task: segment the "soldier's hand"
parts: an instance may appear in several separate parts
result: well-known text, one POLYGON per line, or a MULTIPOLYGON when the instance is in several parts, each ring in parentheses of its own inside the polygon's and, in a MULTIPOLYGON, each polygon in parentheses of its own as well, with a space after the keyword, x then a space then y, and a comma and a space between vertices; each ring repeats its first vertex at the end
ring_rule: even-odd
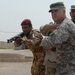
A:
POLYGON ((15 39, 15 41, 17 44, 21 44, 22 38, 19 36, 18 35, 15 39))
POLYGON ((26 44, 26 41, 22 40, 21 42, 22 44, 26 44))

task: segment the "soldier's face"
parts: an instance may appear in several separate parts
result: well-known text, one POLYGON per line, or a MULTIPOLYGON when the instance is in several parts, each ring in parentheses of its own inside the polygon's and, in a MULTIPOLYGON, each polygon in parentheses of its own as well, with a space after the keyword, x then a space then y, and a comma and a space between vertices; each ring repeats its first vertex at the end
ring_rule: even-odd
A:
POLYGON ((72 9, 70 13, 71 18, 74 20, 75 20, 75 9, 72 9))
POLYGON ((65 10, 63 9, 56 9, 58 10, 53 10, 51 11, 52 17, 55 23, 56 22, 57 24, 57 22, 61 22, 61 21, 65 16, 65 10))
POLYGON ((22 27, 22 31, 26 34, 30 32, 32 29, 32 27, 30 27, 27 25, 23 25, 22 27))

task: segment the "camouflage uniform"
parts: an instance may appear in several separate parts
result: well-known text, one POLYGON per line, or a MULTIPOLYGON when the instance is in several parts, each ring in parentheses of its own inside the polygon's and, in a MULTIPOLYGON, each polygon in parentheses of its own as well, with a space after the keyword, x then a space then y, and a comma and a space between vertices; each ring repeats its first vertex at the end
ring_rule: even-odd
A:
POLYGON ((16 46, 16 43, 14 41, 14 48, 15 50, 19 50, 28 49, 28 47, 26 45, 22 44, 20 46, 16 46))
POLYGON ((42 37, 43 39, 42 35, 38 30, 34 29, 33 29, 31 33, 32 33, 34 37, 31 39, 24 38, 26 39, 24 39, 26 43, 26 44, 31 51, 33 55, 33 60, 31 68, 31 75, 45 75, 45 65, 42 63, 44 63, 45 53, 46 55, 45 50, 42 46, 39 46, 41 42, 42 37))
POLYGON ((42 40, 41 45, 42 46, 46 49, 50 49, 51 48, 56 47, 56 53, 57 51, 56 60, 56 75, 75 75, 75 26, 73 22, 67 18, 65 18, 61 23, 56 29, 56 30, 53 31, 49 36, 49 37, 42 40))
MULTIPOLYGON (((14 49, 17 50, 22 50, 20 49, 24 50, 22 49, 28 49, 28 48, 25 44, 21 43, 19 43, 17 44, 14 40, 14 49)), ((27 37, 26 35, 22 37, 22 39, 26 37, 29 39, 33 38, 32 37, 32 35, 30 33, 27 37)))
POLYGON ((50 50, 49 50, 47 51, 46 52, 46 56, 45 57, 44 64, 46 68, 46 70, 45 75, 55 75, 56 69, 56 52, 54 52, 50 50))
MULTIPOLYGON (((52 48, 51 50, 46 50, 46 53, 44 63, 46 69, 45 74, 46 75, 55 75, 56 71, 56 48, 52 48)), ((40 27, 40 32, 46 37, 47 37, 52 33, 55 28, 54 24, 55 23, 51 22, 50 23, 40 27), (52 29, 50 29, 51 26, 52 29), (53 24, 53 29, 52 27, 53 24), (45 28, 50 28, 48 29, 45 28)))

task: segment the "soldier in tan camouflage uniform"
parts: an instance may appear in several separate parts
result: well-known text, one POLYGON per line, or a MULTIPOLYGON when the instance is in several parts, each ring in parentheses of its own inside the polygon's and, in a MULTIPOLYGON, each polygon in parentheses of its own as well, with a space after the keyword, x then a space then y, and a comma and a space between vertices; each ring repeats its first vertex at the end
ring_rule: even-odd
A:
POLYGON ((24 38, 23 41, 25 41, 26 44, 33 54, 33 60, 31 68, 31 74, 34 75, 45 75, 45 67, 43 63, 44 63, 45 53, 46 55, 45 49, 41 46, 40 45, 42 37, 43 39, 42 34, 37 30, 35 29, 30 32, 33 33, 34 37, 31 39, 24 38))
POLYGON ((42 40, 41 44, 40 45, 41 47, 42 45, 44 49, 48 49, 48 50, 54 47, 56 47, 56 53, 57 51, 56 60, 56 74, 54 75, 75 75, 75 24, 70 20, 66 17, 66 12, 65 7, 63 3, 64 2, 55 2, 57 3, 52 3, 50 6, 50 8, 49 12, 51 12, 52 17, 54 21, 58 26, 49 36, 49 37, 46 38, 42 40))
POLYGON ((14 49, 17 50, 28 49, 28 48, 25 43, 21 42, 22 41, 21 38, 28 37, 26 38, 31 39, 32 38, 32 34, 30 34, 31 31, 33 27, 32 26, 31 20, 29 19, 24 19, 21 24, 22 29, 24 37, 23 35, 23 37, 17 36, 17 39, 15 39, 14 44, 14 49))
MULTIPOLYGON (((56 71, 56 48, 55 47, 49 50, 46 50, 46 54, 44 62, 44 64, 46 68, 45 75, 55 75, 56 71)), ((57 25, 56 25, 51 22, 49 24, 45 24, 45 25, 40 27, 40 32, 46 37, 47 37, 56 29, 57 25)))
POLYGON ((23 20, 21 24, 23 32, 24 32, 24 36, 22 37, 16 36, 18 37, 14 42, 15 49, 28 49, 26 48, 30 49, 33 54, 33 60, 31 68, 31 74, 34 75, 45 75, 45 67, 43 63, 44 62, 45 54, 45 49, 41 46, 42 47, 39 46, 41 42, 41 40, 43 37, 41 33, 37 30, 33 30, 32 28, 32 24, 30 20, 28 19, 24 19, 26 20, 23 20))

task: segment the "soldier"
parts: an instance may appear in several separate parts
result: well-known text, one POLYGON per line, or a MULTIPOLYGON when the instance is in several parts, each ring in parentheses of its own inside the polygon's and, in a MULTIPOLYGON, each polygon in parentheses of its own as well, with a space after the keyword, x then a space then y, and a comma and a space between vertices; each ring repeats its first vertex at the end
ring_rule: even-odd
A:
MULTIPOLYGON (((22 30, 24 34, 23 38, 26 37, 29 39, 33 38, 32 37, 32 33, 31 35, 30 33, 32 29, 32 24, 30 19, 24 19, 21 24, 22 30)), ((22 37, 17 36, 17 38, 14 42, 14 45, 16 50, 23 49, 28 49, 28 48, 25 43, 25 42, 22 41, 22 37)))
POLYGON ((22 40, 26 42, 26 44, 32 53, 33 55, 33 60, 31 68, 31 74, 34 75, 45 75, 45 65, 43 64, 44 62, 45 54, 46 54, 45 50, 41 45, 40 47, 41 40, 43 37, 41 33, 39 33, 41 32, 35 29, 34 29, 30 32, 33 33, 34 37, 31 39, 24 38, 26 39, 22 40))
POLYGON ((70 13, 71 19, 75 24, 75 5, 71 5, 70 13))
MULTIPOLYGON (((55 47, 51 49, 53 50, 46 50, 46 54, 44 62, 44 64, 46 68, 45 75, 55 75, 56 71, 56 48, 55 47)), ((40 27, 40 32, 46 37, 50 35, 53 31, 54 30, 56 29, 57 25, 56 25, 51 22, 50 23, 40 27)))
POLYGON ((52 48, 56 47, 56 54, 57 52, 56 57, 56 74, 54 75, 75 75, 75 25, 71 20, 66 17, 66 10, 63 2, 55 2, 57 3, 52 3, 50 6, 50 8, 49 12, 51 13, 52 17, 52 18, 57 25, 58 25, 56 29, 49 35, 50 36, 42 40, 41 44, 39 45, 41 46, 45 49, 48 50, 52 48))

